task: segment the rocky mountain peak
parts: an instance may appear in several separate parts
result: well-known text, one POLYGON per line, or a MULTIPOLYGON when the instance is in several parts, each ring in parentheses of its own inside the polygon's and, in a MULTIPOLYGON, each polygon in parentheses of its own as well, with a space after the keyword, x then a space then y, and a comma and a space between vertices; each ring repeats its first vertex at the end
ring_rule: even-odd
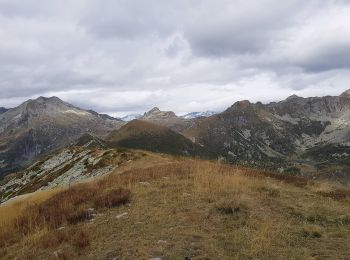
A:
POLYGON ((234 103, 234 104, 225 111, 233 111, 240 110, 244 110, 248 108, 252 107, 253 104, 250 101, 246 100, 241 100, 243 101, 238 101, 234 103))
POLYGON ((340 95, 343 97, 350 97, 350 89, 347 90, 340 95))
POLYGON ((66 105, 66 103, 57 97, 55 96, 49 97, 45 97, 41 96, 37 98, 32 100, 33 99, 31 99, 24 103, 28 103, 32 105, 44 105, 48 104, 55 105, 66 105))
POLYGON ((155 107, 151 109, 148 113, 151 113, 160 112, 160 109, 157 107, 155 107))
POLYGON ((157 107, 155 107, 150 110, 151 111, 146 112, 142 118, 143 119, 162 119, 175 118, 177 117, 174 112, 170 111, 162 111, 157 107))
POLYGON ((300 99, 302 98, 294 94, 292 95, 288 97, 287 97, 286 101, 290 101, 300 99))

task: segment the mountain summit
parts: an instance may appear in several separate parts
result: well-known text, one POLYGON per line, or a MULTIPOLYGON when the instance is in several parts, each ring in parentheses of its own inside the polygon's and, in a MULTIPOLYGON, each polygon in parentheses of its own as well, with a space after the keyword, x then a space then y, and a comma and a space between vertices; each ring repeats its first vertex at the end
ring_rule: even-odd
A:
POLYGON ((168 119, 177 118, 177 117, 174 112, 170 111, 162 111, 157 107, 155 107, 148 111, 149 112, 144 113, 143 117, 140 119, 147 120, 161 120, 168 119))
POLYGON ((73 142, 85 133, 90 133, 102 137, 111 131, 119 128, 124 122, 94 112, 78 108, 55 97, 40 97, 34 100, 29 100, 14 108, 10 109, 4 113, 0 114, 0 174, 13 171, 31 163, 40 156, 50 153, 54 150, 65 146, 73 142))
POLYGON ((350 89, 347 90, 341 94, 341 96, 346 97, 350 97, 350 89))

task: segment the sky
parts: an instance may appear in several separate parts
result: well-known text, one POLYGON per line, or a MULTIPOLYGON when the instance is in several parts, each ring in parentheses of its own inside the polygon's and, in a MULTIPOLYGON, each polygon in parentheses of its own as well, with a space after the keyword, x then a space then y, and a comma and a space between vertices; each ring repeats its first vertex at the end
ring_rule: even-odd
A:
POLYGON ((193 111, 222 110, 239 100, 270 102, 283 99, 293 94, 305 97, 310 96, 337 95, 350 88, 350 1, 344 0, 214 0, 44 0, 0 0, 0 106, 13 107, 30 98, 41 96, 57 96, 66 101, 80 107, 117 116, 146 111, 157 105, 161 110, 172 110, 179 114, 193 111))

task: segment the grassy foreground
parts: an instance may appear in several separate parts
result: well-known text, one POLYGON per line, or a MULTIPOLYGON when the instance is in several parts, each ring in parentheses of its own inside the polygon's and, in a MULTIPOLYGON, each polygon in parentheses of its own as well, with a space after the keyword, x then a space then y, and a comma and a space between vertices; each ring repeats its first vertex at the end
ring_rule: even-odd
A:
POLYGON ((164 259, 183 259, 187 256, 191 259, 350 259, 350 192, 333 184, 324 182, 310 182, 304 179, 262 172, 256 170, 232 167, 205 161, 186 159, 174 159, 174 162, 145 168, 130 169, 122 173, 116 173, 88 183, 79 184, 68 189, 37 193, 20 201, 6 204, 0 207, 0 259, 149 259, 153 257, 164 259))

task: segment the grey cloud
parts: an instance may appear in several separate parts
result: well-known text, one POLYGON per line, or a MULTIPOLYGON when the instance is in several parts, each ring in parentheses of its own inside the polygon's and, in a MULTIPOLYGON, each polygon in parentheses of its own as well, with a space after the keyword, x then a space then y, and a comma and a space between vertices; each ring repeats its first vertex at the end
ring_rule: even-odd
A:
POLYGON ((276 41, 280 41, 281 33, 287 27, 293 25, 296 19, 305 8, 311 8, 307 4, 302 8, 302 1, 295 1, 284 2, 267 0, 259 1, 247 0, 249 1, 223 1, 217 4, 210 1, 205 1, 205 8, 199 10, 199 15, 194 20, 189 22, 189 26, 185 29, 185 33, 190 43, 195 54, 213 56, 224 56, 234 54, 241 54, 263 52, 274 45, 276 41))
POLYGON ((219 110, 239 99, 265 100, 284 97, 295 92, 300 95, 318 94, 322 92, 339 93, 349 87, 344 83, 350 81, 350 38, 346 32, 350 19, 350 5, 348 1, 333 0, 291 1, 267 0, 220 0, 136 1, 132 0, 102 1, 93 0, 49 1, 29 0, 24 2, 19 0, 2 0, 0 4, 0 106, 11 106, 30 97, 42 95, 57 95, 71 103, 102 112, 141 111, 157 105, 164 109, 186 112, 193 110, 219 110))
POLYGON ((350 69, 350 43, 342 45, 335 44, 324 49, 320 50, 320 51, 305 58, 297 64, 299 66, 303 68, 308 72, 319 72, 337 69, 350 69))
POLYGON ((88 31, 97 36, 100 37, 128 39, 134 39, 151 36, 164 36, 176 30, 178 16, 181 12, 182 1, 158 1, 155 5, 146 0, 136 1, 129 1, 123 0, 117 1, 107 0, 102 2, 96 2, 91 9, 91 11, 81 22, 82 26, 86 27, 88 31))

